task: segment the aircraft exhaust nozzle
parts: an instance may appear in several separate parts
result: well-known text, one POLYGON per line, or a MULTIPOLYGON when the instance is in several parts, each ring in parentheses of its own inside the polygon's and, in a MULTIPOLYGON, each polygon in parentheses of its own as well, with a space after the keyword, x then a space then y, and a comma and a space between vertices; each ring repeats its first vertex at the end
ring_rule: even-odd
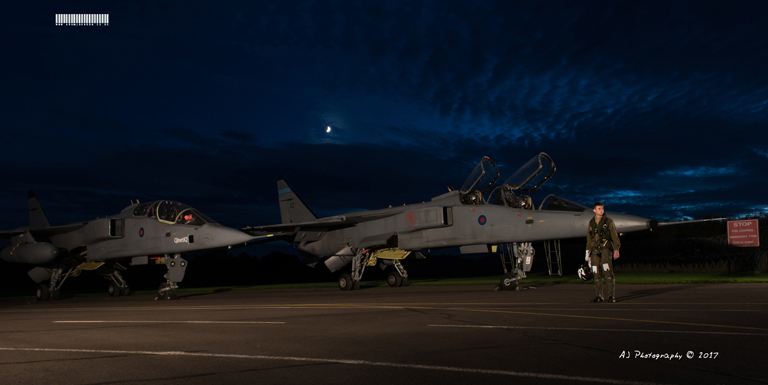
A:
POLYGON ((14 263, 39 264, 45 264, 50 262, 57 258, 59 251, 57 247, 50 243, 42 242, 37 243, 24 243, 4 248, 0 253, 0 258, 6 261, 14 263))

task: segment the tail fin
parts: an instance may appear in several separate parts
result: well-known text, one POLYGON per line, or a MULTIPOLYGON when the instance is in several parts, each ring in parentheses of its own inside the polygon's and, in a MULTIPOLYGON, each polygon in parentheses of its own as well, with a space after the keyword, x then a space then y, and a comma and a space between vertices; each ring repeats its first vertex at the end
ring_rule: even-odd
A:
POLYGON ((30 228, 43 228, 51 226, 49 221, 39 202, 37 197, 33 190, 29 190, 29 198, 28 202, 29 206, 29 212, 30 228))
POLYGON ((283 179, 277 182, 279 198, 279 204, 281 215, 282 224, 291 223, 296 223, 309 221, 317 219, 315 215, 291 189, 283 179))

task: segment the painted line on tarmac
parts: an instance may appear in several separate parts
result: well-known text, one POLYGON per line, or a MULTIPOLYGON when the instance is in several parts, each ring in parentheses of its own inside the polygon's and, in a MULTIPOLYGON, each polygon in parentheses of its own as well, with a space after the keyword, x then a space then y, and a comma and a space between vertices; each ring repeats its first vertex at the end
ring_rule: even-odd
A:
POLYGON ((159 307, 108 307, 100 308, 96 307, 88 308, 61 308, 39 309, 7 309, 0 310, 0 313, 43 312, 50 312, 54 311, 65 312, 70 311, 74 312, 93 311, 165 311, 188 310, 244 310, 267 309, 358 309, 363 308, 386 309, 402 309, 406 306, 382 305, 364 304, 366 305, 350 304, 301 304, 281 305, 277 305, 221 305, 199 306, 181 306, 159 307))
MULTIPOLYGON (((110 310, 162 310, 199 309, 203 310, 240 308, 245 309, 274 308, 278 309, 295 308, 320 309, 339 309, 343 308, 348 309, 374 308, 379 309, 412 309, 446 311, 487 312, 485 313, 516 314, 553 317, 575 318, 633 322, 676 325, 748 330, 768 332, 767 328, 695 323, 668 321, 635 319, 625 318, 545 313, 500 309, 500 310, 477 308, 422 306, 413 306, 416 304, 371 304, 367 303, 355 304, 345 303, 347 304, 307 304, 275 305, 225 306, 218 305, 186 308, 182 307, 153 308, 141 307, 115 308, 105 308, 110 310)), ((79 310, 106 310, 104 308, 76 309, 79 310)))
POLYGON ((187 321, 147 320, 143 321, 135 320, 137 321, 120 320, 116 321, 98 320, 80 320, 78 321, 52 321, 52 323, 86 323, 90 324, 95 323, 151 323, 155 324, 160 323, 187 324, 285 324, 285 322, 252 321, 187 321))
MULTIPOLYGON (((510 302, 501 304, 497 303, 343 303, 301 304, 227 305, 194 306, 176 305, 171 305, 163 307, 151 306, 132 306, 82 307, 57 307, 30 309, 0 309, 0 313, 35 312, 74 311, 130 311, 153 310, 207 310, 229 309, 233 310, 244 309, 275 308, 358 308, 362 307, 379 308, 412 308, 416 306, 496 306, 503 305, 513 308, 517 306, 556 305, 574 305, 574 303, 551 302, 533 303, 521 303, 510 302)), ((611 304, 611 307, 616 307, 629 305, 636 306, 662 305, 669 306, 693 306, 700 305, 717 306, 768 305, 768 303, 663 303, 630 303, 619 299, 619 303, 611 304)), ((713 311, 727 311, 727 309, 718 309, 713 311)), ((648 309, 631 309, 635 310, 650 310, 648 309)), ((700 309, 690 309, 695 312, 700 309)), ((683 310, 681 309, 667 309, 671 310, 683 310)))
POLYGON ((692 334, 725 335, 761 336, 765 336, 768 337, 768 334, 754 333, 722 332, 692 331, 657 330, 625 329, 608 329, 586 328, 567 328, 545 327, 504 326, 482 325, 426 325, 430 327, 463 328, 494 329, 510 329, 533 330, 549 330, 572 331, 586 331, 609 332, 629 332, 652 333, 692 334))
MULTIPOLYGON (((757 310, 735 309, 731 310, 723 309, 709 309, 705 310, 699 309, 661 309, 645 308, 639 309, 617 308, 610 304, 608 307, 596 308, 515 308, 515 310, 526 310, 549 311, 586 311, 590 312, 601 311, 636 311, 671 312, 705 312, 709 313, 716 312, 768 312, 768 309, 764 310, 757 310)), ((507 308, 483 308, 486 310, 507 310, 507 308)))
MULTIPOLYGON (((437 307, 442 304, 428 304, 432 306, 424 306, 420 304, 394 303, 388 304, 377 304, 363 303, 357 304, 346 303, 342 304, 288 304, 282 305, 278 304, 264 305, 238 305, 234 306, 220 305, 187 307, 179 306, 161 308, 153 307, 86 308, 68 309, 85 311, 104 310, 165 310, 198 309, 202 310, 225 309, 258 309, 271 308, 280 309, 295 308, 318 309, 358 309, 365 308, 388 309, 412 309, 446 311, 487 312, 485 313, 516 314, 555 317, 575 318, 633 322, 661 324, 690 326, 747 330, 768 332, 767 328, 696 323, 637 319, 580 315, 544 313, 529 311, 520 311, 501 309, 497 310, 491 309, 455 307, 437 307)), ((452 305, 469 305, 464 303, 458 304, 452 305)), ((490 305, 477 303, 476 305, 490 305)))
POLYGON ((600 378, 526 372, 519 372, 504 370, 482 369, 458 367, 410 364, 344 359, 331 359, 302 357, 251 355, 229 354, 202 353, 175 351, 136 351, 114 350, 70 349, 38 348, 6 348, 0 347, 0 351, 17 351, 67 353, 108 354, 197 357, 208 358, 217 358, 292 361, 350 365, 384 367, 404 369, 415 369, 477 374, 496 375, 566 381, 576 381, 596 383, 628 385, 656 385, 658 383, 619 380, 600 378))
POLYGON ((453 311, 482 312, 493 313, 530 315, 556 317, 591 319, 617 321, 622 321, 661 324, 677 325, 735 329, 752 330, 768 332, 768 329, 755 327, 739 326, 694 323, 669 321, 649 320, 621 318, 562 314, 542 313, 517 311, 499 310, 472 309, 464 308, 448 308, 426 307, 407 307, 410 309, 430 310, 453 311))

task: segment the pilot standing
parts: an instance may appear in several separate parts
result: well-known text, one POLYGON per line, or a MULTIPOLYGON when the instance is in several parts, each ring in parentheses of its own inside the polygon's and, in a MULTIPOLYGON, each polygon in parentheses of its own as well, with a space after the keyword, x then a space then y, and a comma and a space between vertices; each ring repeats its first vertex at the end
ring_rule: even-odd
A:
POLYGON ((594 277, 596 292, 596 296, 592 302, 603 302, 603 278, 606 278, 608 289, 608 302, 616 302, 615 297, 615 277, 612 260, 619 258, 619 249, 621 245, 613 220, 604 215, 604 204, 600 202, 596 202, 593 206, 593 211, 596 215, 590 220, 587 237, 586 254, 586 259, 590 264, 594 277))

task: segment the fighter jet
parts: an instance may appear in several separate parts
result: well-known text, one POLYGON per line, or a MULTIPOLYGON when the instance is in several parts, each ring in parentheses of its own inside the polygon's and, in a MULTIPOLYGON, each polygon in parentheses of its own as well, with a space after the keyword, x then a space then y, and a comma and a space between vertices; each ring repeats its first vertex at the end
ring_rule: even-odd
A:
POLYGON ((178 202, 163 200, 146 203, 133 203, 118 214, 94 220, 52 227, 34 192, 29 190, 29 226, 7 231, 0 231, 0 237, 12 244, 0 250, 0 258, 9 262, 37 265, 27 273, 38 284, 36 296, 39 301, 58 299, 62 285, 70 277, 76 277, 83 271, 96 271, 109 281, 108 291, 111 296, 129 295, 130 291, 129 285, 120 273, 126 269, 125 265, 143 265, 152 260, 167 266, 166 282, 160 285, 158 299, 171 299, 175 290, 184 277, 187 263, 180 255, 184 253, 230 246, 268 237, 255 237, 238 230, 223 226, 193 208, 178 202))
MULTIPOLYGON (((325 264, 333 272, 352 262, 352 272, 339 275, 338 284, 342 290, 358 289, 366 266, 394 266, 394 271, 388 275, 388 284, 393 287, 407 284, 408 276, 401 260, 421 250, 459 247, 462 253, 479 253, 498 252, 503 256, 504 274, 500 286, 506 289, 514 288, 530 269, 534 253, 531 242, 581 237, 586 237, 588 224, 593 215, 592 209, 553 195, 548 196, 536 209, 528 193, 537 189, 555 174, 556 168, 550 156, 543 152, 534 157, 502 184, 491 191, 500 175, 495 163, 488 157, 482 158, 459 191, 454 189, 427 202, 375 210, 354 212, 318 219, 283 179, 277 182, 282 224, 248 227, 241 230, 253 234, 276 232, 275 236, 296 244, 307 260, 325 258, 325 264)), ((660 224, 648 218, 609 212, 608 216, 613 219, 619 233, 650 229, 660 224)))

